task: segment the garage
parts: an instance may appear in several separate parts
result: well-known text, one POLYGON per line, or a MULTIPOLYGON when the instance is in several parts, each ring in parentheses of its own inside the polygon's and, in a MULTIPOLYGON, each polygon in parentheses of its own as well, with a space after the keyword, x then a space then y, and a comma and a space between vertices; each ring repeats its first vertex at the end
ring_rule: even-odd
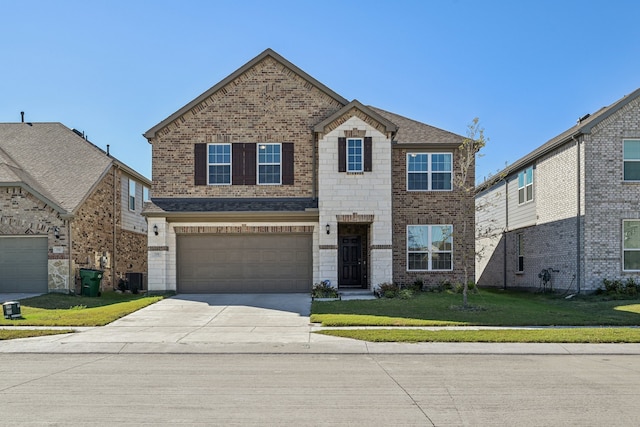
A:
POLYGON ((48 240, 46 236, 0 236, 0 293, 44 293, 48 292, 48 240))
POLYGON ((217 234, 213 235, 177 235, 177 291, 181 293, 269 293, 310 292, 312 284, 312 234, 217 234))

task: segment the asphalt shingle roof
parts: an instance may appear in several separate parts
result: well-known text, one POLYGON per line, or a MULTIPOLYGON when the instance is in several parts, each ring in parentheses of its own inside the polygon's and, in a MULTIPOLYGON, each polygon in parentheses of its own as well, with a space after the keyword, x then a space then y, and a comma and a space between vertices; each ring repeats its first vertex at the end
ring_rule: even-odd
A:
POLYGON ((308 209, 313 209, 318 207, 317 200, 309 198, 153 198, 151 203, 145 204, 145 213, 168 212, 276 212, 302 212, 308 209))
POLYGON ((25 184, 69 213, 73 212, 84 199, 112 163, 112 159, 101 150, 60 123, 0 123, 0 185, 25 184))
POLYGON ((399 127, 394 140, 398 143, 406 143, 461 144, 464 137, 417 121, 412 119, 371 106, 368 107, 399 127))

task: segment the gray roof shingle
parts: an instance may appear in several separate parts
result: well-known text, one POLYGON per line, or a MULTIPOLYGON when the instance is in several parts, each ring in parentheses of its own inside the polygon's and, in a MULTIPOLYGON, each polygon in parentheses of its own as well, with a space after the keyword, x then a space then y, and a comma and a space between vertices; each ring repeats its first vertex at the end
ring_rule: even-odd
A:
POLYGON ((417 121, 412 119, 371 106, 368 107, 399 127, 395 137, 394 141, 398 143, 406 143, 461 144, 464 137, 417 121))
POLYGON ((153 198, 151 203, 145 204, 145 213, 174 212, 290 212, 303 212, 308 209, 314 209, 318 207, 317 199, 305 198, 153 198))
POLYGON ((0 185, 24 184, 49 200, 68 213, 72 213, 84 199, 114 161, 102 151, 60 123, 0 123, 0 185))

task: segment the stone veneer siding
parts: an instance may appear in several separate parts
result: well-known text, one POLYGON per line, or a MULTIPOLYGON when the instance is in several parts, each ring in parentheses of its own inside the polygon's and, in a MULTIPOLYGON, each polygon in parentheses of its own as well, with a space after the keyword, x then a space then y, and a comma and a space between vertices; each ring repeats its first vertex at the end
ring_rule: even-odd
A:
MULTIPOLYGON (((474 238, 475 214, 473 196, 458 190, 448 191, 407 191, 406 174, 407 152, 453 152, 454 174, 458 165, 457 150, 445 149, 417 149, 395 148, 392 151, 393 165, 392 199, 393 203, 393 281, 397 284, 411 284, 417 280, 421 280, 425 286, 432 286, 443 282, 458 283, 464 282, 464 259, 467 258, 468 280, 475 280, 475 242, 474 238), (407 254, 406 245, 407 225, 422 225, 453 224, 453 271, 427 271, 413 272, 407 271, 407 254), (467 227, 466 236, 463 232, 465 220, 467 227)), ((473 186, 475 178, 475 166, 472 166, 468 179, 468 185, 473 186)))

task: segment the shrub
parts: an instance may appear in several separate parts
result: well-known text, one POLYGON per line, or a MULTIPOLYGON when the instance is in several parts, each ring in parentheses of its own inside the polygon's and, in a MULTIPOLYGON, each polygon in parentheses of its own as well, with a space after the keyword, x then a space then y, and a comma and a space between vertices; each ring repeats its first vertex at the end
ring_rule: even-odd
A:
POLYGON ((336 298, 339 296, 338 292, 336 288, 332 286, 329 280, 325 280, 318 283, 314 284, 312 288, 312 292, 311 294, 312 298, 336 298))
POLYGON ((378 285, 378 292, 377 292, 379 297, 390 298, 395 298, 398 294, 400 290, 399 286, 392 283, 386 282, 378 285))
POLYGON ((414 292, 413 290, 409 288, 407 288, 399 290, 397 294, 398 298, 403 299, 410 299, 414 296, 414 292))
POLYGON ((602 280, 602 287, 600 287, 596 290, 596 294, 601 295, 606 295, 606 296, 622 298, 626 297, 637 298, 640 292, 640 284, 637 283, 634 278, 631 277, 623 281, 619 279, 610 280, 606 278, 602 280))

